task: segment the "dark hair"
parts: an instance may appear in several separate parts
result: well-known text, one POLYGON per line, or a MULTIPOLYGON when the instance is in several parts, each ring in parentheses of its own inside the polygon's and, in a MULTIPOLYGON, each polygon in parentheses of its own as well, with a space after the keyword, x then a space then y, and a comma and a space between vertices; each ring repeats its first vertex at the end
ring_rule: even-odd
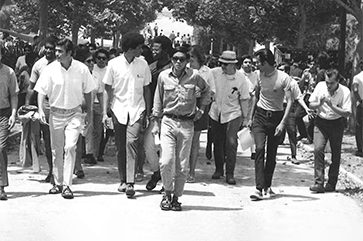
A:
POLYGON ((39 56, 38 55, 36 52, 32 52, 26 55, 25 56, 25 62, 29 68, 33 68, 32 67, 37 59, 38 59, 39 56))
POLYGON ((126 52, 130 49, 136 49, 137 47, 138 46, 144 43, 144 38, 141 34, 134 32, 128 32, 122 36, 121 42, 121 46, 123 51, 126 52))
POLYGON ((87 47, 88 47, 88 50, 91 46, 93 49, 97 49, 97 48, 96 44, 92 43, 89 43, 87 47))
POLYGON ((187 48, 183 46, 177 46, 174 50, 171 56, 173 56, 175 53, 180 52, 184 54, 185 54, 187 59, 190 59, 190 55, 188 51, 188 48, 187 48))
POLYGON ((118 56, 118 52, 116 48, 111 48, 109 51, 109 55, 114 54, 112 55, 118 56))
POLYGON ((290 73, 290 69, 291 69, 290 65, 286 62, 282 62, 278 65, 280 66, 284 66, 284 70, 286 73, 290 73))
POLYGON ((101 48, 97 50, 96 49, 95 56, 96 57, 97 57, 99 53, 105 54, 107 59, 109 59, 109 52, 106 50, 102 48, 101 48))
POLYGON ((53 45, 54 47, 59 40, 56 36, 52 35, 50 36, 45 38, 44 41, 44 45, 49 44, 53 45))
POLYGON ((143 45, 142 48, 142 54, 140 55, 144 56, 144 57, 148 64, 151 64, 153 61, 153 55, 151 50, 147 45, 143 45))
POLYGON ((172 43, 170 39, 168 37, 164 36, 158 36, 154 38, 153 43, 157 43, 161 44, 161 46, 162 50, 168 51, 166 52, 169 54, 171 54, 173 48, 172 47, 172 43))
POLYGON ((32 50, 32 46, 30 44, 26 44, 23 48, 23 49, 25 53, 26 49, 30 49, 31 52, 32 50))
POLYGON ((206 62, 206 58, 205 54, 204 49, 202 46, 198 45, 195 45, 191 46, 189 53, 196 57, 197 60, 200 65, 204 65, 206 62))
POLYGON ((266 61, 269 65, 273 66, 275 63, 275 59, 273 54, 270 50, 266 49, 262 49, 258 51, 254 54, 257 57, 259 57, 261 63, 265 62, 266 61))
POLYGON ((71 51, 73 56, 74 51, 74 46, 72 41, 66 38, 64 38, 60 40, 56 43, 56 46, 61 46, 65 48, 66 53, 69 53, 67 52, 71 51))
POLYGON ((322 69, 329 69, 331 67, 330 64, 330 58, 329 54, 323 51, 324 52, 320 52, 317 57, 317 63, 320 67, 322 69))
POLYGON ((251 55, 247 54, 244 55, 242 55, 241 58, 241 62, 242 64, 245 59, 250 59, 252 63, 253 60, 251 55))
POLYGON ((328 78, 336 77, 335 78, 335 80, 339 82, 339 71, 336 69, 333 68, 326 70, 325 73, 328 78))
POLYGON ((84 63, 87 58, 91 56, 92 56, 92 54, 89 50, 81 48, 77 48, 79 49, 76 49, 75 53, 74 58, 75 59, 83 63, 84 63))

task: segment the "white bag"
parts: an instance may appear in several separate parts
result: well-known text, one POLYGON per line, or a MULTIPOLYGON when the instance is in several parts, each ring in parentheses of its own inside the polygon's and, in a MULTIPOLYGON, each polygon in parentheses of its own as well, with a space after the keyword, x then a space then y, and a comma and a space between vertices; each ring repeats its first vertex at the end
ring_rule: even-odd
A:
POLYGON ((237 133, 237 134, 242 151, 244 151, 251 147, 255 144, 254 139, 254 137, 250 129, 248 128, 243 128, 242 130, 237 133))

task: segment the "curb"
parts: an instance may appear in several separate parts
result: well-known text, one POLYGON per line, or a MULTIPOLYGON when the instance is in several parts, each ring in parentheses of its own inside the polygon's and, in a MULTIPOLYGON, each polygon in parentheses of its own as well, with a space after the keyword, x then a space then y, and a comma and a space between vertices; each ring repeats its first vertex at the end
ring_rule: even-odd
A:
MULTIPOLYGON (((352 173, 346 170, 341 166, 340 167, 339 171, 353 182, 361 187, 363 187, 363 180, 358 177, 352 173)), ((308 145, 301 143, 302 144, 298 145, 306 151, 309 152, 313 152, 314 150, 314 148, 308 145)))

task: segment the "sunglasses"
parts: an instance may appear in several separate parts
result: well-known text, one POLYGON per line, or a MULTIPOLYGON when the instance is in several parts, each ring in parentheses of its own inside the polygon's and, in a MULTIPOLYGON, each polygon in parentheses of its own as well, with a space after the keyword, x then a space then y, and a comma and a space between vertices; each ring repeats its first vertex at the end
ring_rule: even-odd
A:
POLYGON ((181 62, 187 61, 186 60, 186 58, 184 57, 172 57, 172 60, 176 62, 179 60, 181 62))
POLYGON ((99 60, 103 60, 103 61, 108 59, 106 57, 102 57, 98 56, 97 59, 99 60))
POLYGON ((93 63, 94 61, 94 59, 88 59, 84 62, 89 63, 93 63))

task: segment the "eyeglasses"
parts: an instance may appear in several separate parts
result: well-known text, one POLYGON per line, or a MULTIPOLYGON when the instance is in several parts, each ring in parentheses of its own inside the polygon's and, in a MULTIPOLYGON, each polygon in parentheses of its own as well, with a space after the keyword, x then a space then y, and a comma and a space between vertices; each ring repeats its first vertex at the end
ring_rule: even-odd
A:
POLYGON ((88 59, 84 62, 89 63, 93 63, 94 61, 94 59, 88 59))
POLYGON ((179 60, 181 62, 187 61, 186 60, 186 58, 184 57, 172 57, 172 60, 176 62, 179 60))
POLYGON ((106 57, 102 57, 98 56, 97 59, 99 60, 103 60, 103 61, 108 59, 106 57))

